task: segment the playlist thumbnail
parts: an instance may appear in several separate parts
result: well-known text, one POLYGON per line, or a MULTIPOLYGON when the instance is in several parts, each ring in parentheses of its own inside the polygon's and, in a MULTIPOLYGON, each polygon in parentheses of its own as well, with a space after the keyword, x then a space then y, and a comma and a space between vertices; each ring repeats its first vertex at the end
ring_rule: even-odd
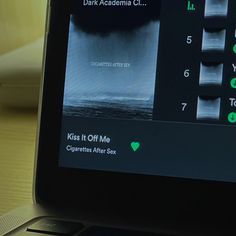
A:
POLYGON ((114 28, 110 26, 107 28, 84 26, 82 21, 79 16, 71 15, 69 31, 66 74, 64 96, 63 114, 66 116, 89 117, 94 118, 105 118, 153 120, 153 112, 155 88, 157 77, 157 64, 160 22, 158 12, 154 17, 150 15, 150 19, 145 18, 145 21, 127 28, 125 24, 114 28))

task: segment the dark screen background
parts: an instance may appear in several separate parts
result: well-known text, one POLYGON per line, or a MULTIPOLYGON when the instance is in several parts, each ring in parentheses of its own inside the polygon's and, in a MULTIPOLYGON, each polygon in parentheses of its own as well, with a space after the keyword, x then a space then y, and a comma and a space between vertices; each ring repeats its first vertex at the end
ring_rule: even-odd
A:
POLYGON ((235 27, 235 17, 232 11, 234 3, 226 1, 228 5, 227 13, 220 13, 215 10, 215 15, 208 16, 206 10, 209 1, 153 1, 141 1, 139 6, 134 6, 131 0, 131 6, 88 6, 82 1, 73 7, 73 12, 71 16, 64 98, 59 166, 63 167, 112 171, 150 175, 158 175, 210 180, 229 181, 236 181, 236 165, 233 148, 235 137, 234 119, 229 119, 229 114, 234 115, 235 107, 231 102, 234 97, 235 92, 230 83, 235 73, 232 67, 234 56, 232 49, 235 39, 234 31, 235 27), (216 37, 215 42, 220 40, 216 33, 225 29, 224 50, 204 50, 203 36, 205 32, 210 32, 209 37, 216 37), (201 64, 209 72, 203 76, 205 80, 213 73, 217 75, 216 68, 223 64, 220 83, 200 84, 201 71, 201 64))

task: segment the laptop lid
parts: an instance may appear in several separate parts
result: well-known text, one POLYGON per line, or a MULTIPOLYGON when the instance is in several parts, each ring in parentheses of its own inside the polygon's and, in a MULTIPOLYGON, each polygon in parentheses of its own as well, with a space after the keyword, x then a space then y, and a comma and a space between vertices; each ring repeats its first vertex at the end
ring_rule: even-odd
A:
POLYGON ((55 1, 51 0, 50 4, 44 67, 44 79, 41 106, 41 114, 37 154, 36 199, 40 203, 58 207, 91 210, 95 212, 109 212, 147 219, 157 216, 174 216, 193 217, 198 214, 222 216, 222 212, 227 213, 235 211, 235 203, 236 162, 234 150, 236 134, 235 59, 235 27, 236 17, 233 10, 236 6, 236 2, 231 0, 210 0, 200 1, 173 0, 169 1, 161 0, 75 0, 55 1))

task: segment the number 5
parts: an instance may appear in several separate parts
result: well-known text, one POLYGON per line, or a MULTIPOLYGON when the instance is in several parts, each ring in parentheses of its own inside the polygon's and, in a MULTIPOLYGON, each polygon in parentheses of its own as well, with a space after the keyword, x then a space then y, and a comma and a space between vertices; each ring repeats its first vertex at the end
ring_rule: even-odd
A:
POLYGON ((186 43, 190 45, 191 43, 192 45, 193 38, 192 40, 192 36, 187 36, 187 38, 186 43))

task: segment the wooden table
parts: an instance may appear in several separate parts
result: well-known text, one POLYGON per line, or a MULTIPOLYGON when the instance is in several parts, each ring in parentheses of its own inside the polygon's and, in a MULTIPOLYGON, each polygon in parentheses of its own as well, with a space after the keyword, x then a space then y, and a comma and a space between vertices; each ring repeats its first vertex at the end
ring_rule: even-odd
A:
POLYGON ((14 208, 25 204, 32 203, 32 191, 34 156, 35 143, 37 120, 37 111, 31 109, 9 108, 4 108, 0 106, 0 215, 1 215, 14 208))

